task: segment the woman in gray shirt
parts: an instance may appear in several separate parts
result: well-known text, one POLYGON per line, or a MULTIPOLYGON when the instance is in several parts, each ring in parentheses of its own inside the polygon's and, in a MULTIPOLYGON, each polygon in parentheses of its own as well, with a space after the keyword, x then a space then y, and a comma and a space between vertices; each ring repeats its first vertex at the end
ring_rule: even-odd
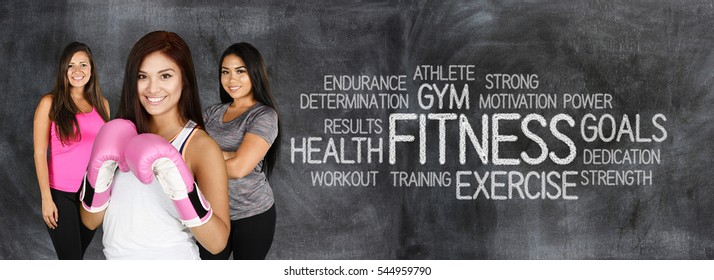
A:
POLYGON ((233 252, 233 259, 265 259, 273 241, 276 219, 273 193, 268 178, 276 162, 280 141, 279 124, 275 101, 271 92, 266 71, 262 57, 256 48, 247 43, 236 43, 227 48, 221 57, 219 94, 222 103, 211 106, 204 111, 204 119, 206 130, 220 146, 225 159, 229 178, 229 192, 231 229, 229 241, 224 251, 215 256, 200 246, 201 259, 228 259, 233 252))

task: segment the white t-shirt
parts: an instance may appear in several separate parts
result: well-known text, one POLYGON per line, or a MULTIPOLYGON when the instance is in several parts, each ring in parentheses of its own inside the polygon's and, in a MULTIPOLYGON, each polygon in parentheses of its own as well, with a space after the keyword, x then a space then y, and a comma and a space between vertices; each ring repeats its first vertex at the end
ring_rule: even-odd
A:
MULTIPOLYGON (((104 216, 103 225, 104 234, 103 238, 104 254, 107 259, 200 259, 198 248, 190 230, 180 222, 178 214, 171 200, 164 192, 157 179, 148 185, 141 183, 131 171, 125 173, 117 170, 114 178, 111 199, 104 216)), ((181 147, 193 130, 195 123, 190 122, 172 143, 176 147, 181 147)))

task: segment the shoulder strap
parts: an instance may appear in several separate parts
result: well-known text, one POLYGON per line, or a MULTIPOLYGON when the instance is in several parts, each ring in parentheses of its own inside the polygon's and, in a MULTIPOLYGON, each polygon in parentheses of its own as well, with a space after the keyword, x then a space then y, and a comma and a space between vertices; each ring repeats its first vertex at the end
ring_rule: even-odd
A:
POLYGON ((194 121, 190 120, 189 120, 184 127, 177 137, 173 140, 171 144, 182 154, 183 154, 183 150, 189 138, 193 133, 194 132, 196 127, 196 123, 194 121))

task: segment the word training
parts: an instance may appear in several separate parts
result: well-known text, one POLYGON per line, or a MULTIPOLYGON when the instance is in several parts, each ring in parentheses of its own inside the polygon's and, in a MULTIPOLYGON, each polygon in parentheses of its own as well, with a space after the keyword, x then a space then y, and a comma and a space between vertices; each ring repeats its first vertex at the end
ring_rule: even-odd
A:
POLYGON ((451 184, 451 175, 449 171, 439 172, 417 172, 395 171, 391 171, 392 179, 394 187, 449 187, 451 184))

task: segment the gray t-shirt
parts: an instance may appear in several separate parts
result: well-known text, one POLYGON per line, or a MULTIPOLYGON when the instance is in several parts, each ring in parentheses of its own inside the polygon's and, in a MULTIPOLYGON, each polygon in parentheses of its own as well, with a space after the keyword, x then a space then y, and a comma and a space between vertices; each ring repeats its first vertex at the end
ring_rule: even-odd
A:
MULTIPOLYGON (((230 103, 218 104, 208 107, 204 112, 203 117, 208 134, 217 142, 223 151, 235 152, 241 144, 246 133, 251 133, 259 136, 272 145, 278 133, 277 121, 278 121, 277 113, 270 107, 258 102, 258 103, 236 118, 228 122, 223 123, 223 117, 230 103)), ((261 161, 249 174, 242 178, 229 180, 230 219, 235 220, 250 217, 267 211, 274 203, 273 192, 265 175, 262 171, 263 162, 261 161)))

